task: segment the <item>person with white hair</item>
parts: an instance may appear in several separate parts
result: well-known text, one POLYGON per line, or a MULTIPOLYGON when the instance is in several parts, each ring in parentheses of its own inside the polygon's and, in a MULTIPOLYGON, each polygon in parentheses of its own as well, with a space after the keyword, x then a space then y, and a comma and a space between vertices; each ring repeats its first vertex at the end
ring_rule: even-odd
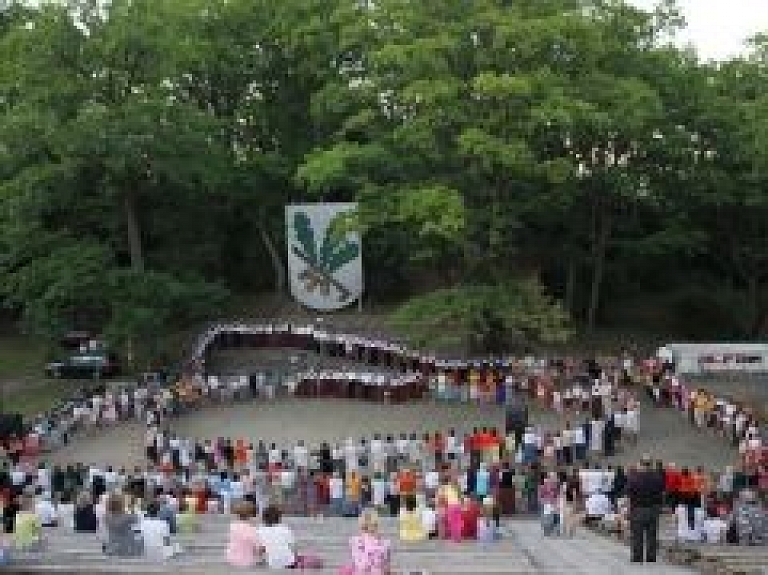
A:
POLYGON ((349 544, 351 561, 340 569, 339 573, 343 575, 391 575, 391 542, 381 537, 379 533, 379 515, 373 508, 368 508, 362 511, 359 520, 360 533, 350 539, 349 544))

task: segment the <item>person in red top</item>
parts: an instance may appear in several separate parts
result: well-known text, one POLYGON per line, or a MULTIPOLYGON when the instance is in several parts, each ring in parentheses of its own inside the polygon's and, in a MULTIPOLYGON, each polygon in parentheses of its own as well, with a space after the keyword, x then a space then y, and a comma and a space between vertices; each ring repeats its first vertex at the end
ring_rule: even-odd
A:
POLYGON ((406 468, 398 474, 398 490, 401 498, 407 497, 415 494, 417 487, 417 480, 416 476, 412 470, 406 468))
POLYGON ((195 510, 196 514, 203 514, 207 513, 207 495, 205 487, 201 486, 197 486, 194 491, 193 495, 195 499, 195 510))
POLYGON ((680 491, 680 478, 681 474, 679 469, 677 469, 674 463, 669 463, 664 471, 664 478, 665 490, 668 505, 674 509, 681 502, 680 491))
POLYGON ((698 491, 697 481, 695 475, 690 472, 688 468, 683 468, 679 476, 679 484, 678 486, 680 503, 686 506, 689 529, 692 531, 695 529, 695 509, 700 506, 700 494, 698 491))
POLYGON ((461 512, 462 516, 462 522, 463 526, 462 531, 462 538, 465 539, 472 540, 477 539, 477 530, 478 520, 481 515, 481 509, 478 503, 469 497, 465 497, 463 501, 461 512))

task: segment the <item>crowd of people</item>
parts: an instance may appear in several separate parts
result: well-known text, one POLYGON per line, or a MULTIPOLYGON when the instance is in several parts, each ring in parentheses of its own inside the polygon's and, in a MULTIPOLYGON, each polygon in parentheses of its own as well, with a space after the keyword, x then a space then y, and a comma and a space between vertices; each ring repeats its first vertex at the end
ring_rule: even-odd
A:
MULTIPOLYGON (((686 388, 665 364, 636 363, 627 356, 603 364, 527 358, 507 363, 505 372, 493 364, 444 365, 427 375, 433 398, 510 403, 516 411, 503 430, 491 426, 415 433, 381 434, 338 442, 284 444, 249 438, 188 439, 172 432, 173 416, 207 404, 266 394, 261 381, 239 376, 227 378, 192 370, 178 381, 157 381, 80 395, 35 418, 24 436, 7 438, 0 483, 4 528, 18 547, 32 548, 44 538, 45 529, 66 526, 82 532, 102 533, 105 553, 170 557, 182 552, 172 541, 174 534, 199 530, 206 514, 233 514, 229 559, 236 565, 249 544, 255 561, 266 558, 267 565, 312 565, 317 557, 297 555, 289 533, 278 527, 282 510, 295 515, 361 517, 362 533, 351 544, 351 569, 359 563, 354 549, 378 547, 381 565, 388 561, 389 547, 376 534, 379 514, 398 516, 399 535, 405 542, 436 538, 490 542, 502 536, 501 518, 522 514, 541 516, 543 533, 570 535, 577 524, 596 525, 627 535, 632 534, 633 478, 646 470, 642 467, 625 469, 602 462, 626 444, 634 444, 640 432, 640 403, 634 383, 644 381, 657 408, 671 406, 685 412, 695 427, 712 429, 740 448, 744 460, 724 470, 689 469, 658 461, 653 470, 662 487, 659 506, 678 513, 678 538, 696 541, 762 543, 768 532, 765 510, 768 478, 760 425, 748 407, 686 388), (146 423, 146 463, 133 469, 90 465, 49 466, 40 459, 41 452, 98 429, 134 419, 146 423), (562 414, 560 430, 529 426, 523 406, 532 401, 562 414), (259 517, 263 523, 254 531, 248 527, 259 517)), ((345 344, 334 353, 359 353, 345 344)))
POLYGON ((764 441, 758 414, 751 406, 688 383, 674 373, 658 369, 650 372, 646 378, 645 384, 649 396, 655 406, 676 409, 687 419, 692 427, 700 431, 709 430, 727 441, 739 450, 741 461, 746 468, 757 468, 768 462, 768 445, 764 441))

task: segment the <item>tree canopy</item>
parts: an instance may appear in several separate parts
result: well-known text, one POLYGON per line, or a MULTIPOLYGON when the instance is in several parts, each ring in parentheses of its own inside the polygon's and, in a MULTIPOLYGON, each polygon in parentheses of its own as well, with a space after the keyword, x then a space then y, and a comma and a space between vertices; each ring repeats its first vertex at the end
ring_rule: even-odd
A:
POLYGON ((549 341, 568 333, 566 313, 575 329, 626 323, 692 337, 758 337, 768 325, 768 38, 758 35, 743 58, 710 64, 666 41, 683 23, 673 0, 648 13, 618 0, 228 0, 74 0, 28 3, 0 0, 0 301, 35 331, 49 336, 75 326, 106 331, 119 341, 150 342, 155 332, 213 316, 233 295, 285 290, 283 207, 293 201, 358 201, 357 225, 363 231, 367 297, 378 302, 406 302, 394 321, 426 321, 423 310, 442 309, 433 319, 486 325, 496 317, 507 337, 549 341))

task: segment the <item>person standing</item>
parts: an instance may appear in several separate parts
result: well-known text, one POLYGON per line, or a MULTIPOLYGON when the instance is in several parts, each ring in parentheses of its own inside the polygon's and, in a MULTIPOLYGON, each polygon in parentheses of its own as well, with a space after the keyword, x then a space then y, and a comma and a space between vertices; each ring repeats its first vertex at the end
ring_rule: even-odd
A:
POLYGON ((652 463, 649 455, 644 455, 642 459, 640 469, 635 471, 630 475, 627 487, 630 505, 630 535, 631 563, 642 563, 645 554, 645 561, 651 563, 655 562, 658 549, 658 529, 664 490, 664 481, 662 475, 652 468, 652 463))

